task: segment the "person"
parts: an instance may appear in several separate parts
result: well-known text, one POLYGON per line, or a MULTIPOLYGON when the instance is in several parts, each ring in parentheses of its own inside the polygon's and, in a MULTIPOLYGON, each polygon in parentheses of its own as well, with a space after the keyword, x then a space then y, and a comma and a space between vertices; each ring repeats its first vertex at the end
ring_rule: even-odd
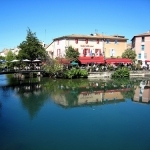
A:
POLYGON ((149 70, 149 64, 147 64, 147 70, 149 70))

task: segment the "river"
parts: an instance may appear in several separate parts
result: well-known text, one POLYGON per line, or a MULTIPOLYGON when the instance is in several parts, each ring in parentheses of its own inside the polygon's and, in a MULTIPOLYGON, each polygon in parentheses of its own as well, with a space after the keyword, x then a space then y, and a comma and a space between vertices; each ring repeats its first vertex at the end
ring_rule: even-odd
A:
POLYGON ((80 79, 68 80, 60 80, 62 79, 55 80, 48 78, 30 78, 20 81, 14 78, 10 75, 0 75, 0 149, 3 150, 101 150, 146 150, 150 149, 150 104, 150 79, 137 79, 99 80, 80 79))

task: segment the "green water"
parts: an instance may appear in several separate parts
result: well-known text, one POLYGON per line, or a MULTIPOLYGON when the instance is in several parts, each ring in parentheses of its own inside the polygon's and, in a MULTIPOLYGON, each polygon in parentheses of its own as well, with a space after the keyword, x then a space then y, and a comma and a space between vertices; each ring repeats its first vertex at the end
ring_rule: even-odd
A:
POLYGON ((23 81, 18 81, 8 76, 1 75, 0 78, 0 150, 101 150, 150 150, 150 107, 149 103, 150 99, 150 91, 149 80, 143 80, 143 81, 135 79, 129 80, 125 79, 119 80, 112 80, 108 81, 96 80, 91 81, 86 79, 82 80, 54 80, 47 78, 37 78, 27 79, 23 81))

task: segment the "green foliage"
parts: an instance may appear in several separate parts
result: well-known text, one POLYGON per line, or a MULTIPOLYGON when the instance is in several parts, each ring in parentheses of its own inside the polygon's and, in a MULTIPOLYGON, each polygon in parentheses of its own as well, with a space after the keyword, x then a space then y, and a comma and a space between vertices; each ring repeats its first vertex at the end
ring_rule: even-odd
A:
POLYGON ((51 59, 50 61, 49 59, 49 63, 48 61, 44 66, 43 64, 42 68, 46 73, 52 74, 55 74, 61 70, 63 69, 63 65, 58 62, 57 60, 51 59))
POLYGON ((11 63, 10 61, 11 61, 17 58, 16 57, 16 56, 10 49, 7 54, 6 59, 7 63, 6 63, 8 67, 13 67, 14 64, 15 66, 18 62, 11 63))
POLYGON ((5 57, 4 56, 0 56, 0 60, 5 60, 5 57))
POLYGON ((122 67, 124 68, 120 68, 115 71, 112 75, 113 78, 118 78, 119 77, 120 78, 125 77, 129 77, 130 73, 129 74, 129 69, 126 67, 122 67))
POLYGON ((88 75, 88 71, 86 70, 84 70, 76 68, 71 68, 73 69, 67 70, 64 72, 64 76, 67 78, 71 78, 69 79, 73 78, 84 77, 85 79, 88 75))
POLYGON ((83 77, 87 77, 88 75, 88 71, 86 70, 80 69, 80 76, 83 77))
POLYGON ((11 61, 15 59, 16 59, 16 57, 11 50, 9 50, 6 57, 6 61, 11 61))
POLYGON ((133 61, 135 61, 136 57, 136 54, 134 50, 130 49, 126 49, 124 53, 122 54, 122 58, 128 58, 132 60, 133 61))
POLYGON ((66 48, 66 58, 71 60, 72 61, 77 61, 80 54, 80 53, 70 46, 69 46, 67 50, 66 48))
POLYGON ((46 52, 42 45, 39 41, 37 37, 36 38, 36 33, 32 33, 30 29, 28 29, 27 32, 26 40, 21 43, 20 43, 19 47, 21 50, 19 51, 18 58, 21 59, 28 59, 33 60, 38 58, 39 59, 45 59, 46 55, 46 52))

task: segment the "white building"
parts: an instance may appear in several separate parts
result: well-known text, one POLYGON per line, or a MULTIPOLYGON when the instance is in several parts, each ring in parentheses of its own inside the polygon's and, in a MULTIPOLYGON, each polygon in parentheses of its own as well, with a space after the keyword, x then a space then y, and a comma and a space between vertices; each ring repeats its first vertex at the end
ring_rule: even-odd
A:
POLYGON ((90 56, 99 57, 103 55, 107 57, 116 56, 116 57, 122 55, 122 51, 123 53, 127 47, 127 39, 123 36, 116 35, 112 36, 102 35, 103 34, 99 34, 81 35, 73 34, 71 35, 58 37, 58 38, 53 39, 53 41, 46 49, 46 50, 50 56, 50 57, 54 58, 58 57, 63 58, 65 57, 65 52, 68 47, 71 46, 75 49, 80 53, 80 57, 86 57, 90 56), (113 53, 112 55, 112 51, 113 49, 113 53))

